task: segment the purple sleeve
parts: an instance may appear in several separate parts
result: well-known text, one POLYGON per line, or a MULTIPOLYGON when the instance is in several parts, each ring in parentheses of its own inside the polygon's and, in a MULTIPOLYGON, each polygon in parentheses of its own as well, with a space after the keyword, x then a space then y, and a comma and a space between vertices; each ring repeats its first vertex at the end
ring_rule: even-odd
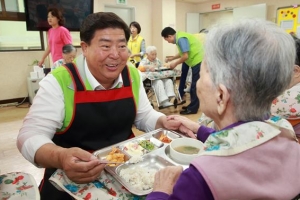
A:
POLYGON ((185 199, 193 200, 197 200, 201 199, 212 200, 214 199, 212 194, 206 182, 202 176, 199 172, 194 166, 190 165, 187 169, 183 171, 175 185, 173 189, 173 193, 169 196, 168 194, 161 192, 153 192, 148 195, 146 199, 147 200, 187 200, 185 199))
POLYGON ((201 141, 201 142, 205 142, 208 137, 210 134, 215 132, 217 130, 210 128, 209 128, 205 126, 200 126, 200 127, 197 132, 197 139, 201 141))

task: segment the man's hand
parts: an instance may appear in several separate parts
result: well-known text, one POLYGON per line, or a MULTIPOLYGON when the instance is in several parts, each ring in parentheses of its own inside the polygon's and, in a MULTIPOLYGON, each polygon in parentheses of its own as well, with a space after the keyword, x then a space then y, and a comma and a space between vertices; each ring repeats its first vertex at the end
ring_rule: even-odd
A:
POLYGON ((182 133, 187 135, 192 138, 196 138, 195 133, 197 133, 197 132, 200 127, 200 125, 198 123, 191 120, 186 117, 179 115, 171 115, 166 117, 168 121, 173 121, 178 122, 180 123, 180 127, 179 125, 178 130, 182 133))
POLYGON ((62 168, 66 174, 68 178, 76 183, 88 183, 93 181, 97 179, 103 170, 105 166, 105 164, 100 164, 99 160, 95 156, 88 152, 79 148, 67 148, 69 149, 65 149, 60 153, 59 158, 62 168))

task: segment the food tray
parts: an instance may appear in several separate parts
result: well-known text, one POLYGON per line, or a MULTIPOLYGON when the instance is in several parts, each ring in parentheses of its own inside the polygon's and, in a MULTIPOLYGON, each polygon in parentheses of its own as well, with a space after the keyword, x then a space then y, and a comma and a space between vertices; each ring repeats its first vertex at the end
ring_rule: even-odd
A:
POLYGON ((173 70, 168 67, 158 67, 160 68, 155 68, 155 71, 160 71, 173 70))
MULTIPOLYGON (((138 169, 144 169, 148 168, 148 169, 157 171, 166 167, 167 166, 173 166, 174 164, 159 156, 154 154, 148 154, 144 156, 143 157, 143 161, 139 162, 135 164, 123 164, 116 167, 108 167, 106 170, 115 177, 115 179, 119 181, 127 190, 134 194, 139 195, 145 195, 149 194, 152 190, 152 188, 146 189, 145 190, 137 188, 133 186, 123 178, 120 176, 121 170, 127 169, 129 168, 133 170, 138 171, 138 169)), ((141 177, 140 180, 142 179, 141 177)))
POLYGON ((154 149, 150 151, 145 149, 142 156, 144 160, 135 164, 125 163, 116 166, 112 166, 106 165, 105 170, 109 173, 119 182, 130 192, 137 195, 145 195, 149 194, 152 190, 152 188, 146 189, 139 189, 135 187, 130 183, 126 182, 126 180, 120 176, 121 169, 126 169, 130 168, 135 169, 140 167, 145 168, 153 169, 157 171, 164 168, 168 166, 177 165, 181 165, 184 169, 188 167, 188 165, 184 165, 175 161, 170 158, 169 153, 169 143, 165 143, 159 140, 160 136, 163 134, 167 136, 168 138, 173 139, 180 138, 185 136, 175 132, 163 129, 159 129, 152 131, 128 140, 124 141, 108 147, 95 151, 94 154, 96 156, 100 159, 104 159, 109 153, 112 149, 114 147, 118 148, 121 152, 125 154, 125 161, 130 160, 131 156, 124 148, 127 143, 137 143, 143 140, 148 140, 154 144, 154 149))

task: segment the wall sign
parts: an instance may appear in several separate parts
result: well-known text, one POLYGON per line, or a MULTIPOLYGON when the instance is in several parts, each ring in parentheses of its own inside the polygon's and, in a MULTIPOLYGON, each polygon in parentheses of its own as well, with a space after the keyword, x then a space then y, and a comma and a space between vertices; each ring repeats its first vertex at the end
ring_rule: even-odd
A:
POLYGON ((300 7, 297 6, 299 5, 291 5, 293 6, 285 7, 281 7, 277 9, 277 24, 282 28, 288 33, 295 33, 299 38, 300 36, 300 7))
POLYGON ((220 4, 212 4, 212 10, 219 9, 220 9, 220 4))
POLYGON ((117 4, 127 5, 127 0, 116 0, 117 4))

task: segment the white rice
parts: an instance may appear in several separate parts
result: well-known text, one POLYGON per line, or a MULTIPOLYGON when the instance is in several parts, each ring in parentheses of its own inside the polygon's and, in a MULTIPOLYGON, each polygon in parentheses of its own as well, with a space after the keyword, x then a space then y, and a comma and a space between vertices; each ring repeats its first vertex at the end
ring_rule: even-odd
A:
POLYGON ((120 175, 125 181, 129 183, 135 188, 139 190, 147 190, 153 188, 154 178, 155 174, 157 171, 158 170, 148 168, 146 167, 141 168, 143 167, 136 166, 135 168, 131 168, 123 169, 120 170, 120 175))
POLYGON ((133 164, 143 161, 143 157, 139 155, 135 155, 131 157, 128 161, 129 163, 133 164))

